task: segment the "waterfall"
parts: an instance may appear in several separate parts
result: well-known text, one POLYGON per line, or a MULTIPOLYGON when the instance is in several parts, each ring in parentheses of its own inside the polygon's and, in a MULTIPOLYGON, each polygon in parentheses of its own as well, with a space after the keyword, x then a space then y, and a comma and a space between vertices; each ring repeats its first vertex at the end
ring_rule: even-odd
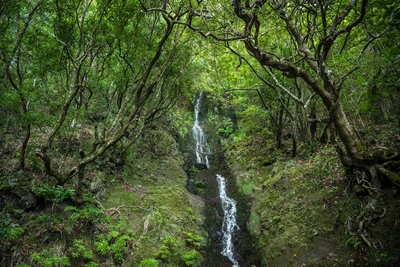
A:
POLYGON ((220 198, 222 203, 222 207, 224 212, 224 216, 222 228, 223 236, 223 249, 221 253, 225 256, 229 258, 229 260, 233 263, 233 267, 239 267, 238 263, 234 257, 233 248, 232 235, 235 230, 240 229, 236 223, 236 201, 228 197, 226 193, 226 180, 222 175, 216 174, 217 178, 220 195, 220 198))
POLYGON ((208 158, 209 151, 209 147, 206 140, 206 137, 199 123, 199 114, 202 102, 203 95, 202 91, 199 96, 195 101, 194 109, 195 117, 194 125, 192 129, 193 131, 193 136, 196 143, 195 154, 196 152, 196 159, 197 163, 201 163, 206 165, 207 168, 210 168, 210 166, 208 158))
MULTIPOLYGON (((240 267, 237 261, 234 257, 234 249, 232 240, 232 236, 235 231, 239 228, 236 222, 236 201, 228 197, 226 191, 226 179, 218 173, 216 176, 218 182, 219 194, 221 201, 224 214, 223 222, 222 227, 222 231, 223 235, 222 240, 223 249, 221 253, 224 257, 225 256, 233 263, 233 267, 240 267)), ((198 98, 196 98, 194 107, 195 119, 193 128, 193 135, 196 145, 195 144, 196 162, 198 163, 205 164, 209 170, 210 164, 208 158, 210 151, 209 147, 206 140, 206 137, 201 126, 199 122, 199 114, 202 102, 203 96, 203 92, 201 92, 198 98)))

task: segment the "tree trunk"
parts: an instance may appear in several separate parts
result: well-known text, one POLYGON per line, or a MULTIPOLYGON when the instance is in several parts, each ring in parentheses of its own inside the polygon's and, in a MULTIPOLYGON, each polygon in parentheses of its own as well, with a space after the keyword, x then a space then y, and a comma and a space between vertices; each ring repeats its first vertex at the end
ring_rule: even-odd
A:
POLYGON ((24 170, 25 168, 25 160, 27 148, 28 143, 30 138, 31 130, 31 124, 29 123, 27 123, 27 127, 26 132, 23 143, 22 142, 21 151, 19 162, 19 166, 21 170, 24 170))
MULTIPOLYGON (((310 123, 310 130, 311 138, 313 141, 316 137, 317 133, 317 123, 318 122, 314 121, 310 123)), ((316 101, 312 101, 310 107, 310 111, 309 118, 315 120, 317 118, 316 113, 316 101)))

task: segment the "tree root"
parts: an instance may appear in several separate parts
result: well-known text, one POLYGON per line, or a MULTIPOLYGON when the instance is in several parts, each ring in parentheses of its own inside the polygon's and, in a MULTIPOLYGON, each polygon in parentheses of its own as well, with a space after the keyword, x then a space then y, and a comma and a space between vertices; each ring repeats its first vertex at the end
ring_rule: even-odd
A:
POLYGON ((382 166, 381 165, 378 169, 379 173, 383 175, 389 179, 393 185, 400 188, 400 175, 399 175, 395 172, 391 171, 386 168, 382 166))
POLYGON ((377 178, 376 172, 373 168, 369 168, 368 171, 370 175, 370 177, 372 177, 371 181, 368 180, 366 172, 364 171, 355 172, 357 184, 358 184, 364 189, 368 191, 369 195, 378 197, 383 195, 383 191, 379 189, 380 185, 380 184, 377 178))
MULTIPOLYGON (((131 206, 121 205, 117 207, 113 207, 105 210, 105 212, 104 212, 106 216, 114 216, 114 215, 118 218, 121 214, 121 210, 123 209, 128 210, 126 209, 132 208, 146 210, 152 209, 151 208, 139 206, 131 206)), ((97 202, 101 205, 102 209, 103 207, 100 202, 97 202)), ((127 213, 129 212, 127 211, 126 211, 127 213)))
MULTIPOLYGON (((372 225, 376 221, 377 221, 386 215, 386 209, 382 208, 383 209, 378 210, 376 206, 376 200, 372 199, 366 206, 364 206, 356 218, 355 222, 358 227, 356 231, 357 236, 370 248, 374 248, 377 249, 377 243, 382 249, 382 243, 378 240, 374 240, 374 237, 368 233, 368 226, 372 225)), ((353 236, 355 233, 350 231, 351 228, 350 223, 348 225, 349 231, 353 236)))

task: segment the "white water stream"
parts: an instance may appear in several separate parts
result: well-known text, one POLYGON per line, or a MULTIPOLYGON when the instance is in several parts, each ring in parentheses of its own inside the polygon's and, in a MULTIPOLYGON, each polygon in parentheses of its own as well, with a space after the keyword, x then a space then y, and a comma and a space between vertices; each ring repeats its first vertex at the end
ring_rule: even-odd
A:
POLYGON ((233 263, 233 267, 239 267, 238 263, 234 257, 233 248, 234 250, 232 239, 232 234, 239 228, 236 222, 236 201, 228 197, 226 193, 226 180, 222 175, 216 174, 217 178, 222 206, 224 212, 224 216, 222 228, 223 238, 222 243, 223 241, 223 249, 221 254, 229 258, 229 260, 233 263))
MULTIPOLYGON (((222 229, 223 236, 222 239, 223 249, 221 253, 222 255, 227 257, 231 261, 233 265, 232 267, 239 267, 238 263, 234 256, 234 248, 232 238, 233 233, 239 228, 236 222, 236 201, 228 197, 226 191, 226 179, 218 173, 216 176, 218 182, 219 194, 221 201, 222 207, 224 214, 222 229)), ((203 92, 201 92, 199 96, 195 101, 194 110, 195 115, 195 119, 193 128, 193 136, 196 143, 196 149, 195 147, 196 157, 196 162, 206 165, 209 170, 210 166, 208 155, 210 150, 206 140, 206 137, 201 126, 199 122, 199 114, 202 102, 203 96, 203 92)))
POLYGON ((202 128, 199 123, 199 114, 201 106, 203 96, 203 92, 201 92, 199 96, 195 101, 194 111, 195 115, 195 119, 193 128, 193 136, 196 143, 196 147, 195 150, 197 163, 201 163, 206 165, 207 168, 210 168, 210 166, 208 158, 209 151, 209 147, 206 141, 206 137, 204 133, 202 128))

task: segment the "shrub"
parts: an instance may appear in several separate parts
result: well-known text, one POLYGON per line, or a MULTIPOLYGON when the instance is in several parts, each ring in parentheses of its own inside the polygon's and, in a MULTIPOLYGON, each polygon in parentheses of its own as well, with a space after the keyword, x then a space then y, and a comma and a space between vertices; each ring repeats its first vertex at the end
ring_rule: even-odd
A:
POLYGON ((158 261, 154 259, 146 259, 142 261, 141 262, 139 265, 139 267, 158 267, 158 261))
POLYGON ((184 262, 186 266, 193 266, 197 258, 200 256, 198 252, 194 250, 191 250, 182 255, 182 259, 184 262))
POLYGON ((69 198, 71 198, 76 195, 75 194, 75 190, 73 189, 67 189, 62 186, 59 186, 53 187, 49 185, 45 184, 40 184, 42 185, 37 185, 33 187, 33 190, 36 196, 41 197, 45 198, 43 199, 54 201, 52 202, 57 203, 69 198))
POLYGON ((186 242, 190 245, 197 247, 199 247, 201 246, 201 242, 203 239, 202 237, 196 234, 194 234, 190 232, 184 232, 186 235, 186 242))
POLYGON ((96 250, 102 255, 111 254, 113 255, 114 259, 118 261, 122 261, 124 258, 124 254, 128 251, 129 247, 127 242, 133 239, 127 235, 122 235, 117 231, 112 231, 107 235, 107 239, 104 238, 104 236, 100 236, 100 240, 96 242, 95 243, 96 250))

